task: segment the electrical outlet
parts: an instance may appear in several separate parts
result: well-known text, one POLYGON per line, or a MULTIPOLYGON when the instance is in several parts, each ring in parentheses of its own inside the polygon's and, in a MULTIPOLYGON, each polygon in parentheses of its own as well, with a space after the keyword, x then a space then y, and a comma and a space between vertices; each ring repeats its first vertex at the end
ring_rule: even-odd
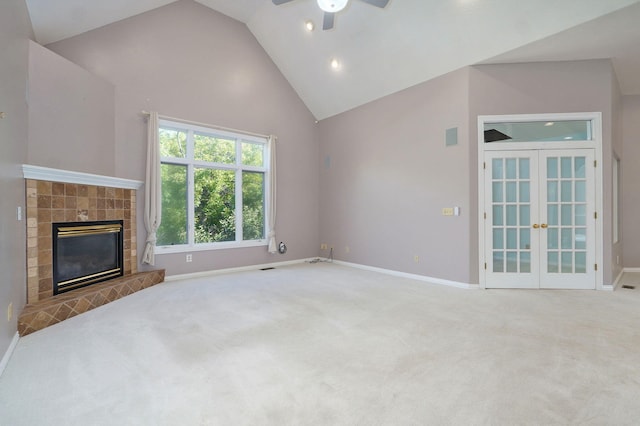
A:
POLYGON ((322 250, 326 250, 328 249, 328 245, 324 243, 322 243, 320 249, 322 250))
POLYGON ((12 318, 13 314, 13 306, 12 302, 10 303, 9 304, 7 310, 7 321, 10 322, 12 318))
POLYGON ((419 256, 417 255, 414 256, 414 261, 415 263, 419 263, 419 256))
POLYGON ((453 216, 454 214, 454 209, 452 208, 443 208, 442 211, 442 215, 445 216, 453 216))
POLYGON ((186 257, 186 261, 187 263, 192 262, 192 254, 187 254, 186 257))
POLYGON ((20 221, 22 220, 22 208, 23 207, 19 206, 17 208, 17 220, 20 221))

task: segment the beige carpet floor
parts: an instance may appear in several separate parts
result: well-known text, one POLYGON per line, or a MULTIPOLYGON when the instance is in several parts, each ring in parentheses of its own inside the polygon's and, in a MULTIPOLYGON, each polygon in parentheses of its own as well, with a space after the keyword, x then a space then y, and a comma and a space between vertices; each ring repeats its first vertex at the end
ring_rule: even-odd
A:
POLYGON ((246 272, 164 283, 20 339, 0 381, 0 425, 523 425, 527 424, 640 425, 640 289, 609 292, 581 291, 461 290, 333 264, 298 264, 267 271, 246 272))

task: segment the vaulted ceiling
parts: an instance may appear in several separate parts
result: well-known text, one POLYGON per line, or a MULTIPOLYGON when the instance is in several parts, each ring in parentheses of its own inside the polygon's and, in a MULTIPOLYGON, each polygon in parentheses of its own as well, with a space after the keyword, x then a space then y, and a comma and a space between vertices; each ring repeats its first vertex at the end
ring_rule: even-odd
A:
MULTIPOLYGON (((202 4, 245 23, 317 119, 326 118, 465 66, 482 63, 494 63, 611 58, 623 94, 640 94, 640 0, 534 0, 524 1, 502 0, 391 0, 385 9, 379 9, 358 0, 351 0, 346 8, 336 15, 334 30, 322 31, 322 13, 315 0, 295 0, 277 7, 269 0, 196 0, 202 4), (316 29, 310 32, 303 27, 306 20, 314 21, 316 29), (329 65, 334 57, 340 64, 337 70, 329 65)), ((169 0, 26 0, 37 42, 46 45, 173 2, 169 0)))

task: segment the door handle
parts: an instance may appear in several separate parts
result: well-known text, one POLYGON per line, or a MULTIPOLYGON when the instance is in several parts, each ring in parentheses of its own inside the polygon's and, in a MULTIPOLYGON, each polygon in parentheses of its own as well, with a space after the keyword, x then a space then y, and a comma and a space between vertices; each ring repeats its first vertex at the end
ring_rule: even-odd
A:
POLYGON ((547 229, 548 225, 546 224, 541 224, 540 227, 544 229, 547 229))
POLYGON ((539 225, 537 224, 533 224, 533 226, 531 226, 535 229, 538 229, 539 227, 539 225))

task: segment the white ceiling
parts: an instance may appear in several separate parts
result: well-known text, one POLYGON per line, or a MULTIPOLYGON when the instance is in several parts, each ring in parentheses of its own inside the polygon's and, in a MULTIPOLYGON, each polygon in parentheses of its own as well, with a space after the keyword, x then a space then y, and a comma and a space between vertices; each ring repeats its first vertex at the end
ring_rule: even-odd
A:
MULTIPOLYGON (((391 0, 385 9, 376 8, 357 0, 350 0, 348 7, 337 15, 334 30, 321 31, 322 13, 314 0, 297 0, 278 7, 269 0, 196 0, 202 4, 245 23, 317 119, 323 119, 468 65, 486 63, 612 58, 623 94, 640 94, 640 0, 530 0, 526 2, 510 0, 391 0), (316 30, 309 34, 302 25, 307 18, 316 22, 316 30), (334 56, 342 62, 341 70, 333 71, 329 65, 334 56)), ((46 45, 173 2, 169 0, 26 0, 37 42, 46 45)))

